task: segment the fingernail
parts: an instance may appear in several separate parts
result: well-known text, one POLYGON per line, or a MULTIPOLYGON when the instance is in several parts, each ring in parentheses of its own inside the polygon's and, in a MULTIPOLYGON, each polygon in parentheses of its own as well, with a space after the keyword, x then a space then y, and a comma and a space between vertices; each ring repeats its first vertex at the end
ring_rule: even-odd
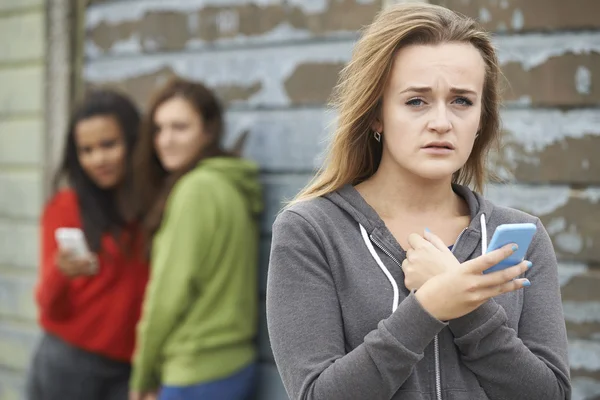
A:
POLYGON ((526 281, 525 279, 522 283, 522 286, 527 287, 531 286, 531 282, 530 281, 526 279, 526 281))
POLYGON ((517 245, 513 245, 512 247, 512 251, 515 252, 518 248, 518 246, 517 245))
POLYGON ((532 267, 532 262, 528 261, 526 263, 528 269, 532 267))
POLYGON ((429 230, 430 229, 426 227, 425 230, 425 232, 432 232, 429 230))

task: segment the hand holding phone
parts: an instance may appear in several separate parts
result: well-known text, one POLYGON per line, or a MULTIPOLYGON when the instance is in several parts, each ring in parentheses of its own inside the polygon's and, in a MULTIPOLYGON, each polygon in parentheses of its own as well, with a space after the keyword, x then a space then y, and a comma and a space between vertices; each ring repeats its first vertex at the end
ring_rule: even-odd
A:
POLYGON ((90 252, 86 242, 85 237, 81 229, 75 228, 60 228, 56 230, 55 235, 59 248, 56 257, 56 263, 60 270, 67 276, 73 278, 73 277, 91 275, 97 273, 98 262, 96 256, 90 252))
POLYGON ((537 230, 536 225, 532 223, 521 223, 517 224, 507 224, 499 225, 496 229, 487 249, 487 253, 498 249, 514 242, 518 247, 517 251, 494 266, 484 271, 485 274, 501 270, 518 264, 523 261, 529 246, 537 230))

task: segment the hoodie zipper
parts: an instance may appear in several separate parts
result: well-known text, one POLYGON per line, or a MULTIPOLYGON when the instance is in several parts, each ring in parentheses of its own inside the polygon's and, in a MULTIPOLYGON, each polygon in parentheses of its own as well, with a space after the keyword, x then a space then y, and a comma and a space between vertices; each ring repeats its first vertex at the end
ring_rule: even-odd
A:
MULTIPOLYGON (((436 389, 436 396, 437 400, 442 400, 441 379, 440 355, 439 352, 439 339, 437 334, 434 338, 435 381, 436 389)), ((385 249, 385 247, 378 242, 373 236, 374 235, 369 235, 369 237, 374 244, 389 257, 401 268, 401 263, 385 249)), ((459 235, 452 248, 452 253, 454 253, 456 246, 467 229, 465 228, 459 235)))
MULTIPOLYGON (((439 339, 437 334, 434 339, 435 364, 435 370, 436 378, 435 376, 436 386, 436 390, 437 400, 442 400, 441 379, 440 355, 439 348, 439 339)), ((467 229, 465 228, 459 235, 454 244, 452 248, 453 255, 457 245, 464 233, 467 229)))

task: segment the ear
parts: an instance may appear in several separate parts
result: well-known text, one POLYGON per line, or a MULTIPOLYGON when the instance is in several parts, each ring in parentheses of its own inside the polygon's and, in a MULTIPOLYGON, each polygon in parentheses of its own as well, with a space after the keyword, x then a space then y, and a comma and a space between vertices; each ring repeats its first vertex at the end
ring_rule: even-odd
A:
POLYGON ((376 132, 382 133, 383 131, 383 123, 382 123, 380 118, 378 117, 376 117, 372 123, 371 125, 371 129, 376 132))

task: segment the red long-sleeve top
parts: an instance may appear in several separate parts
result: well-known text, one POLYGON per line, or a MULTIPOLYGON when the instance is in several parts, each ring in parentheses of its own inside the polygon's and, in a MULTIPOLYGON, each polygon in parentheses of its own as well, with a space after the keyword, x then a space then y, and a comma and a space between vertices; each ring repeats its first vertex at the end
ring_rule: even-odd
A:
POLYGON ((114 238, 107 233, 102 237, 101 250, 98 255, 99 266, 97 275, 70 279, 63 275, 55 263, 55 258, 58 247, 55 238, 55 229, 62 227, 82 227, 77 196, 73 190, 66 190, 58 193, 46 205, 41 222, 41 260, 40 275, 36 291, 36 298, 39 309, 39 321, 44 330, 57 336, 76 347, 116 360, 130 362, 135 342, 135 328, 140 316, 144 293, 149 274, 148 264, 139 257, 124 254, 114 238))

